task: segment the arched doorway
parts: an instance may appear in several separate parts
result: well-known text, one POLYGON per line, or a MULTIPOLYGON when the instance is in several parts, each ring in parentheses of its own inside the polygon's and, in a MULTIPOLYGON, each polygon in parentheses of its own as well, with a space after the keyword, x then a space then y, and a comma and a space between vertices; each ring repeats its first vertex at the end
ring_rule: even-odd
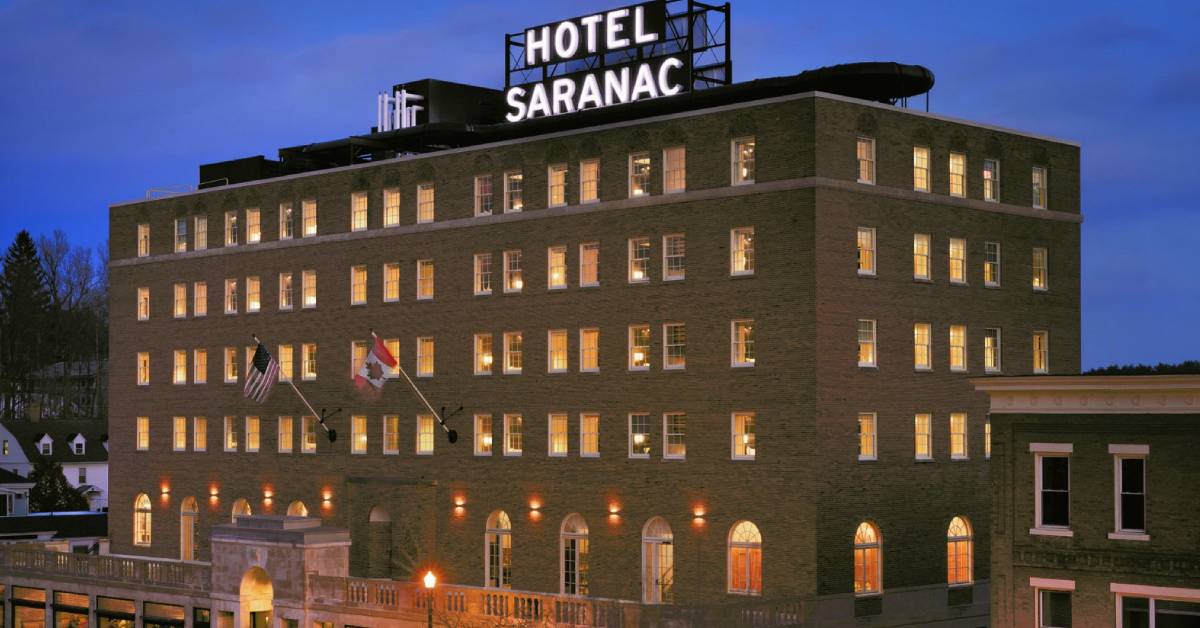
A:
POLYGON ((240 586, 239 593, 241 617, 247 621, 242 623, 252 628, 268 628, 271 624, 271 620, 273 605, 273 587, 267 572, 260 567, 252 567, 243 576, 240 586))
POLYGON ((195 498, 190 496, 184 499, 181 505, 180 524, 180 559, 186 561, 194 561, 199 559, 199 546, 198 516, 199 512, 195 498))
POLYGON ((306 506, 302 501, 297 500, 290 503, 287 512, 287 516, 308 517, 308 510, 306 506))
POLYGON ((252 512, 248 501, 244 498, 237 498, 233 504, 232 509, 232 520, 235 524, 239 517, 251 516, 252 512))
POLYGON ((643 601, 647 604, 670 604, 673 600, 673 534, 669 524, 661 517, 652 517, 645 525, 642 532, 643 601))
POLYGON ((392 526, 390 514, 386 509, 380 506, 375 506, 369 511, 368 550, 368 577, 389 577, 391 573, 392 539, 392 526))

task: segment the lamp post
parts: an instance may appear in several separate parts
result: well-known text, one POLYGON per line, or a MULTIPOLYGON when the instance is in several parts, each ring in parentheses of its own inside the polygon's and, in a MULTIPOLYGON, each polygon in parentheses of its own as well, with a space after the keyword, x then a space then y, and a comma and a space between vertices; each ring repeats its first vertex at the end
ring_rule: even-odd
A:
POLYGON ((436 585, 437 579, 436 575, 430 570, 423 576, 423 583, 427 593, 427 624, 428 628, 433 628, 433 613, 434 589, 436 585))

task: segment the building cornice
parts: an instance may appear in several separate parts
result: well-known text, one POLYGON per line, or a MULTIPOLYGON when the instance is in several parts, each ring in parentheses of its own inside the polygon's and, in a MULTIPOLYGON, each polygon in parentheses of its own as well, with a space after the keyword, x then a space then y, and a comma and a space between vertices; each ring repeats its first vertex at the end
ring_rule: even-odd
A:
POLYGON ((977 391, 989 393, 990 399, 990 411, 994 413, 1027 414, 1200 414, 1200 375, 1116 376, 1080 376, 1047 376, 976 378, 970 380, 977 391))

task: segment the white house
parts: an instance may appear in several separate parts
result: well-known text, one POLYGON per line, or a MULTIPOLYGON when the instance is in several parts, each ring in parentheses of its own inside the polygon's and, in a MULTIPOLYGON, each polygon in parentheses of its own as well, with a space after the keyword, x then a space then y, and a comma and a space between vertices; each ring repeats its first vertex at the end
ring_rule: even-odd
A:
POLYGON ((88 500, 90 511, 106 510, 108 503, 108 458, 107 425, 105 421, 93 419, 46 419, 40 421, 12 420, 0 421, 0 468, 28 478, 36 461, 42 458, 48 458, 59 463, 69 484, 84 493, 88 500))

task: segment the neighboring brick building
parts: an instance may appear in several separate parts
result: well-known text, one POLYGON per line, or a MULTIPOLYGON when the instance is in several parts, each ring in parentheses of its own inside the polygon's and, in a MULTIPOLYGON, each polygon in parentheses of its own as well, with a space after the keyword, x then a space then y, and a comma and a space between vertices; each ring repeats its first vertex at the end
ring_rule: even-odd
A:
POLYGON ((1074 144, 826 93, 751 92, 734 85, 626 109, 602 125, 583 113, 510 125, 513 139, 242 183, 161 199, 111 206, 111 542, 115 553, 208 559, 208 532, 241 508, 257 514, 305 511, 351 531, 351 574, 408 578, 430 564, 449 582, 690 606, 741 603, 749 596, 803 602, 806 616, 825 625, 941 624, 974 627, 986 622, 990 561, 986 397, 967 384, 971 375, 1079 372, 1079 148, 1074 144), (361 397, 352 383, 353 346, 372 331, 396 342, 397 356, 435 406, 464 407, 450 422, 462 439, 449 445, 401 379, 387 384, 380 399, 361 397), (341 437, 330 445, 285 383, 261 406, 241 396, 252 333, 289 364, 293 380, 317 408, 343 408, 331 423, 341 437), (948 530, 954 535, 955 569, 947 569, 948 530))
POLYGON ((1194 626, 1200 621, 1200 556, 1195 488, 1200 481, 1200 463, 1195 452, 1200 439, 1200 375, 1164 375, 1156 376, 1082 376, 982 378, 973 380, 976 389, 990 394, 993 431, 992 487, 992 626, 1116 626, 1120 628, 1194 626))

